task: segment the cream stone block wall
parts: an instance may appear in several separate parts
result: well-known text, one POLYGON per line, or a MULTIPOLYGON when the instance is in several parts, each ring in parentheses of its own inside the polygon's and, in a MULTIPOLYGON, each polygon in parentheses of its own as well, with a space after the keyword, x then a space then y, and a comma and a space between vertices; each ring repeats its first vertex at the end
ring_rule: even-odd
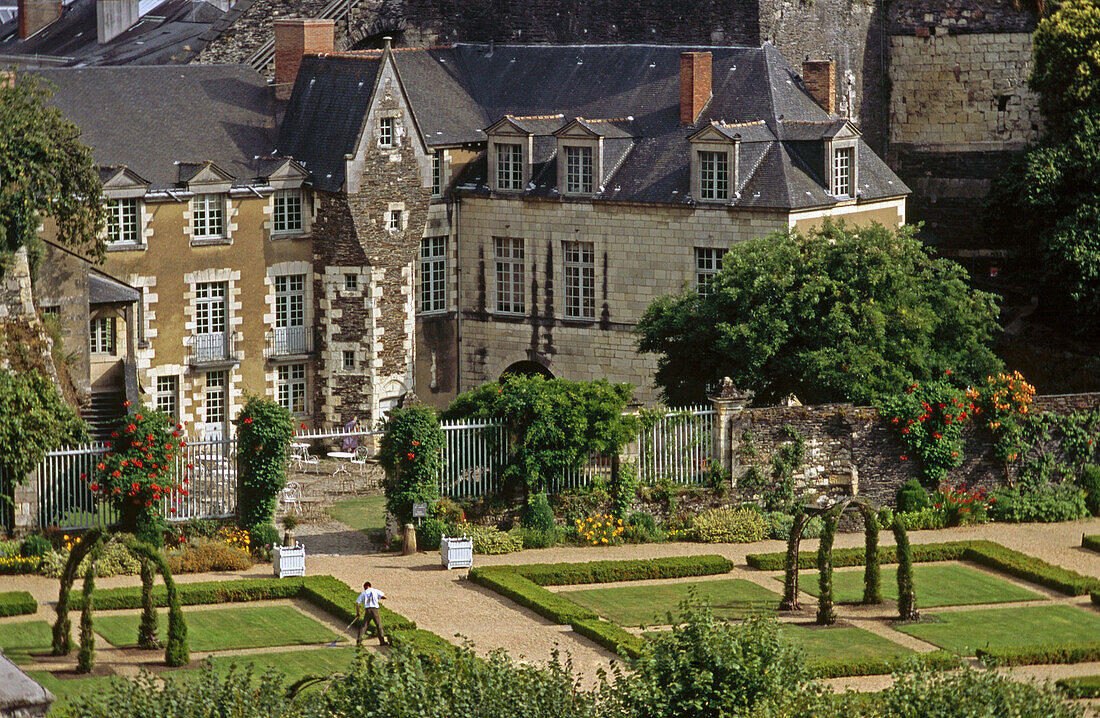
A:
POLYGON ((1041 121, 1036 96, 1027 86, 1032 64, 1032 41, 1029 33, 974 33, 922 37, 899 35, 890 37, 890 142, 895 143, 916 143, 927 149, 996 149, 1003 143, 1019 145, 1037 137, 1041 121))

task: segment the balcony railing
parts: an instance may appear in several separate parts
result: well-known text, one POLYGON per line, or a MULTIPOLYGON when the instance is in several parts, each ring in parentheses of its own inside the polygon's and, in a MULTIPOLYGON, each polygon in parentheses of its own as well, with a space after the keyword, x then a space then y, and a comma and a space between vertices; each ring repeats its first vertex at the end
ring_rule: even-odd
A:
POLYGON ((234 346, 234 334, 227 332, 208 334, 196 334, 192 336, 190 360, 192 364, 214 364, 232 361, 235 359, 234 346))
POLYGON ((313 350, 313 332, 311 327, 301 326, 293 327, 278 327, 268 334, 268 351, 270 357, 280 357, 312 354, 313 350))

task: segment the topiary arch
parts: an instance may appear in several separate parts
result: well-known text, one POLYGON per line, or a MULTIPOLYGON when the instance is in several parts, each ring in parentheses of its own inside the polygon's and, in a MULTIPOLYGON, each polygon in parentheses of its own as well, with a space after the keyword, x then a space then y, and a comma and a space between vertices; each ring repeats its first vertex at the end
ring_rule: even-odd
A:
MULTIPOLYGON (((53 640, 52 651, 54 655, 66 655, 72 651, 71 624, 69 617, 70 593, 80 564, 86 556, 91 558, 85 578, 81 623, 81 652, 78 663, 78 672, 89 672, 94 664, 94 640, 92 630, 92 594, 94 590, 94 576, 99 553, 109 536, 101 529, 92 529, 81 536, 71 550, 69 558, 62 572, 59 597, 56 609, 57 618, 53 627, 53 640)), ((125 546, 145 564, 151 565, 156 572, 143 570, 143 607, 155 616, 155 609, 151 594, 152 584, 144 580, 147 573, 151 578, 160 572, 164 582, 168 599, 169 615, 168 638, 165 648, 166 665, 174 667, 185 665, 190 661, 186 637, 187 631, 176 587, 170 570, 161 552, 155 547, 130 535, 123 535, 121 539, 125 546)), ((144 614, 138 643, 146 647, 156 647, 141 639, 148 633, 150 621, 144 614)), ((154 619, 151 623, 154 637, 156 624, 154 619)))
POLYGON ((788 540, 785 565, 784 594, 780 604, 780 610, 795 611, 802 607, 798 599, 799 589, 799 548, 803 533, 811 517, 820 516, 824 519, 826 528, 819 547, 818 557, 821 585, 819 600, 818 623, 828 624, 834 622, 832 587, 832 537, 840 516, 851 507, 857 508, 863 516, 865 528, 865 568, 863 604, 882 603, 878 559, 878 541, 879 525, 877 517, 877 507, 867 500, 855 497, 826 508, 809 506, 798 507, 794 516, 794 522, 788 540))

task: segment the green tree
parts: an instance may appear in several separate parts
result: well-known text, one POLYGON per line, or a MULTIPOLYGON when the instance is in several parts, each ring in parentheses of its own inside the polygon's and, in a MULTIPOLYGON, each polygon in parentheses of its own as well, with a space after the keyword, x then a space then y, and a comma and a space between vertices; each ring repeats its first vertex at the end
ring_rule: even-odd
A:
POLYGON ((1095 109, 1100 107, 1100 9, 1093 0, 1067 0, 1052 14, 1039 22, 1033 37, 1034 66, 1029 82, 1031 89, 1038 93, 1040 110, 1055 131, 1065 124, 1066 119, 1082 109, 1095 109))
POLYGON ((16 373, 0 369, 0 472, 15 478, 17 483, 22 483, 30 472, 41 460, 45 453, 62 445, 79 443, 87 440, 88 436, 85 426, 74 410, 65 403, 56 387, 50 379, 34 371, 16 373))
POLYGON ((102 186, 90 149, 79 141, 80 130, 56 108, 47 104, 51 92, 34 76, 19 76, 15 82, 5 82, 0 77, 0 259, 24 246, 34 250, 38 227, 46 214, 56 223, 58 241, 98 256, 103 252, 101 234, 105 226, 106 213, 101 197, 102 186))
POLYGON ((759 401, 774 402, 792 393, 811 403, 838 401, 870 403, 893 392, 897 386, 940 375, 950 368, 960 381, 975 383, 1002 366, 989 347, 999 329, 994 295, 970 289, 967 272, 954 261, 933 258, 908 226, 892 230, 879 225, 856 229, 829 222, 807 234, 780 232, 733 246, 704 298, 689 289, 678 295, 658 298, 647 308, 638 327, 640 351, 658 354, 656 382, 671 403, 698 401, 726 375, 740 388, 754 391, 759 401))

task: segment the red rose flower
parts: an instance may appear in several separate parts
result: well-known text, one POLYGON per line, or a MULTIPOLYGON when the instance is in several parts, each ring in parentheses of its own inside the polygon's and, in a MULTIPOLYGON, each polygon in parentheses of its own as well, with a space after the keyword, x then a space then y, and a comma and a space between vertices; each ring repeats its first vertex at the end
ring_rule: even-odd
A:
POLYGON ((127 400, 123 404, 124 408, 128 408, 131 404, 131 402, 127 400))
POLYGON ((244 422, 245 424, 249 424, 249 425, 253 423, 251 417, 247 417, 244 422))
POLYGON ((415 459, 415 454, 411 453, 407 453, 407 456, 409 460, 411 460, 415 459))
POLYGON ((93 492, 98 492, 99 488, 98 484, 97 484, 92 483, 89 487, 93 492))
POLYGON ((82 481, 83 480, 87 480, 87 474, 85 473, 81 473, 80 477, 82 481))
POLYGON ((902 461, 906 461, 907 460, 907 456, 905 455, 901 455, 900 458, 902 461))
POLYGON ((170 507, 169 510, 169 512, 173 514, 177 513, 177 509, 174 507, 170 507))
POLYGON ((103 462, 101 462, 96 465, 97 470, 103 470, 107 467, 106 466, 103 462))
POLYGON ((116 470, 112 472, 111 476, 117 478, 121 476, 121 471, 117 470, 116 470))
POLYGON ((141 421, 139 420, 143 420, 143 416, 139 414, 135 415, 136 420, 141 421))

